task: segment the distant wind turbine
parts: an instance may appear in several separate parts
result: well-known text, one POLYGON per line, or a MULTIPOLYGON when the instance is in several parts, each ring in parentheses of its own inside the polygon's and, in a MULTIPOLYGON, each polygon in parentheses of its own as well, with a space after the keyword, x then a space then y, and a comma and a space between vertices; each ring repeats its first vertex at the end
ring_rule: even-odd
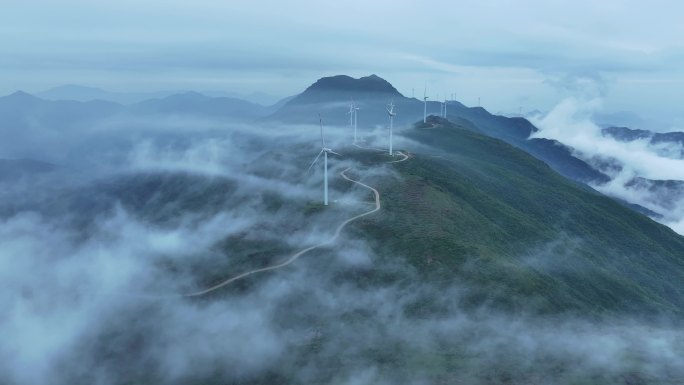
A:
POLYGON ((428 97, 426 95, 426 87, 424 90, 424 98, 423 96, 424 104, 424 123, 426 123, 427 111, 427 103, 428 97))
POLYGON ((354 105, 354 143, 356 143, 357 139, 357 119, 358 111, 360 108, 356 106, 355 102, 354 105))
POLYGON ((447 100, 445 97, 444 104, 444 118, 448 117, 447 116, 447 100))
POLYGON ((348 113, 350 117, 350 127, 354 127, 354 138, 353 143, 356 143, 357 139, 357 129, 356 114, 358 109, 359 109, 356 105, 353 99, 352 99, 350 104, 350 108, 348 112, 348 113))
POLYGON ((392 156, 393 154, 393 145, 392 141, 393 137, 393 119, 396 114, 394 111, 394 108, 393 99, 388 106, 387 110, 389 118, 390 125, 389 132, 390 136, 389 141, 389 155, 392 156))
POLYGON ((307 173, 313 167, 323 153, 324 156, 324 205, 328 206, 328 153, 339 155, 341 155, 326 147, 325 145, 323 133, 322 119, 319 114, 319 120, 321 136, 321 142, 322 146, 321 150, 315 158, 307 170, 307 173))

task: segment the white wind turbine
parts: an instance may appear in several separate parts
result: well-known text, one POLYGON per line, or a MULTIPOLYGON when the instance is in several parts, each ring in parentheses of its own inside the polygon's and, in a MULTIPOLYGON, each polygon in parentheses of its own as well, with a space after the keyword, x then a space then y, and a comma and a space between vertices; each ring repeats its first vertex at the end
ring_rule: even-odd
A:
POLYGON ((426 95, 426 86, 424 90, 424 95, 423 99, 424 101, 424 123, 426 123, 427 111, 427 102, 428 98, 426 95))
POLYGON ((445 96, 444 103, 444 116, 442 117, 446 118, 447 116, 447 99, 445 96))
POLYGON ((353 143, 356 143, 357 141, 357 118, 358 110, 361 109, 357 106, 356 105, 354 101, 352 101, 352 108, 353 114, 354 120, 353 118, 354 134, 354 139, 353 143))
POLYGON ((328 153, 339 155, 341 155, 326 147, 324 142, 322 120, 319 114, 319 120, 321 136, 321 140, 322 148, 316 157, 307 170, 307 172, 313 167, 323 153, 324 157, 324 205, 328 206, 328 174, 327 170, 328 158, 328 153))
POLYGON ((393 145, 392 141, 393 137, 392 138, 393 132, 393 119, 396 114, 394 111, 394 108, 393 99, 388 106, 387 110, 389 118, 390 126, 389 132, 390 136, 389 145, 389 155, 392 156, 393 154, 393 149, 392 145, 393 145))
POLYGON ((353 143, 357 143, 357 113, 360 108, 356 106, 356 105, 353 99, 352 100, 350 106, 349 112, 348 113, 350 116, 350 127, 354 127, 354 138, 353 143))

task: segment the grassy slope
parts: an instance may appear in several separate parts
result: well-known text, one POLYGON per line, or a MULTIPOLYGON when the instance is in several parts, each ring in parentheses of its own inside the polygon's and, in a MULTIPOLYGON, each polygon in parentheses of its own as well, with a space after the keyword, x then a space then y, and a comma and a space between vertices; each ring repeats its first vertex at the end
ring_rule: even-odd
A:
POLYGON ((383 194, 384 213, 361 222, 362 231, 375 240, 380 255, 403 255, 430 280, 457 280, 478 288, 471 293, 470 300, 475 304, 486 302, 515 310, 535 303, 536 310, 544 312, 581 311, 585 313, 628 312, 641 313, 684 313, 684 238, 656 222, 588 189, 567 180, 533 157, 499 140, 478 134, 455 125, 448 124, 429 128, 418 128, 406 133, 408 137, 442 150, 441 154, 414 154, 412 160, 395 165, 401 180, 386 178, 374 181, 383 194))

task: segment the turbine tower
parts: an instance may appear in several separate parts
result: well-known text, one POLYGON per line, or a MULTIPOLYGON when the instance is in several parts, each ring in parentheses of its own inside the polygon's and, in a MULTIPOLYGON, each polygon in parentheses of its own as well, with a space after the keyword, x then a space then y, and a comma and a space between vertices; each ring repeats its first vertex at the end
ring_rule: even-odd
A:
POLYGON ((423 96, 424 104, 424 118, 423 122, 426 123, 427 111, 427 102, 428 98, 426 95, 426 88, 425 86, 424 93, 424 98, 423 96))
POLYGON ((356 106, 355 102, 354 105, 354 143, 356 143, 357 139, 357 119, 358 111, 360 108, 356 106))
POLYGON ((447 99, 445 96, 444 105, 444 117, 446 120, 447 114, 447 99))
POLYGON ((393 154, 393 145, 392 141, 393 137, 393 119, 396 114, 394 111, 394 108, 393 99, 388 106, 387 110, 389 118, 390 126, 389 132, 390 136, 389 145, 389 155, 392 156, 393 154))
POLYGON ((324 156, 324 205, 327 206, 328 204, 328 153, 339 155, 341 155, 326 147, 324 142, 322 120, 319 114, 319 120, 321 136, 321 144, 322 146, 321 150, 315 158, 307 170, 307 172, 313 167, 323 153, 324 156))

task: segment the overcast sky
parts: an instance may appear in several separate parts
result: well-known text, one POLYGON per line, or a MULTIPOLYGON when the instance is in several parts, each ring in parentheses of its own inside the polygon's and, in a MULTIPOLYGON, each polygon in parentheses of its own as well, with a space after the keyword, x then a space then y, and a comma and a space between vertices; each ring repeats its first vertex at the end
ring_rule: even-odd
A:
POLYGON ((464 104, 475 105, 480 95, 483 106, 496 113, 550 108, 568 95, 603 96, 606 111, 628 110, 684 126, 680 110, 684 95, 684 4, 677 1, 514 1, 510 0, 454 1, 348 0, 342 1, 130 0, 4 0, 0 20, 0 93, 6 94, 18 89, 34 92, 69 83, 100 87, 117 91, 142 91, 182 89, 249 92, 258 91, 280 96, 294 95, 321 76, 347 74, 357 77, 374 73, 391 81, 404 95, 421 94, 425 82, 432 97, 455 93, 464 104))

